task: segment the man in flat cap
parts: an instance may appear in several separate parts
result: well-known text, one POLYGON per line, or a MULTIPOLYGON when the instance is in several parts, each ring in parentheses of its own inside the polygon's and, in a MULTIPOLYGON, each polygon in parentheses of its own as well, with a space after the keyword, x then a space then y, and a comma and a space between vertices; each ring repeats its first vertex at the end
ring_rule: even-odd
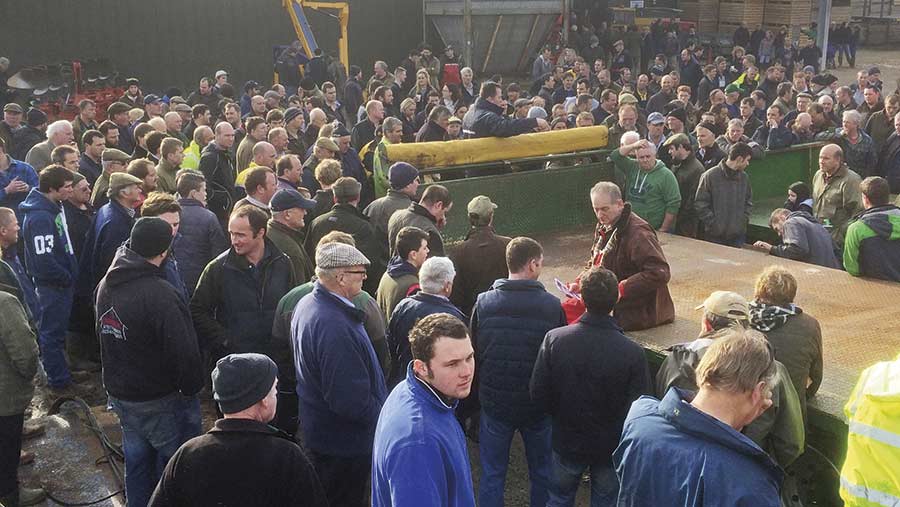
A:
POLYGON ((314 142, 312 155, 304 162, 301 178, 301 186, 309 190, 314 195, 321 187, 315 177, 315 170, 320 161, 335 158, 335 154, 341 150, 338 146, 330 137, 320 137, 314 142))
MULTIPOLYGON (((220 254, 208 264, 201 275, 190 304, 194 325, 201 343, 214 361, 230 353, 256 352, 266 354, 274 359, 283 373, 291 367, 291 353, 288 345, 274 344, 271 334, 277 304, 288 291, 297 285, 291 260, 267 238, 267 213, 255 205, 245 205, 235 209, 230 216, 227 229, 231 239, 231 248, 220 254)), ((273 424, 283 431, 292 433, 297 429, 284 422, 291 418, 279 412, 273 424)))
POLYGON ((91 204, 96 210, 108 202, 107 192, 109 188, 112 174, 117 173, 124 173, 131 157, 127 153, 115 148, 105 148, 101 154, 101 162, 103 171, 94 183, 91 198, 91 204))
POLYGON ((368 269, 368 278, 362 287, 371 295, 376 295, 379 282, 387 266, 388 252, 384 242, 379 237, 374 226, 358 207, 360 198, 361 186, 353 177, 340 177, 332 187, 335 203, 331 210, 312 221, 307 232, 306 247, 308 254, 313 255, 320 239, 329 232, 337 230, 353 235, 357 247, 371 262, 368 269))
POLYGON ((90 297, 101 278, 105 275, 113 260, 117 250, 128 238, 133 226, 136 214, 135 207, 141 199, 140 188, 142 180, 124 172, 112 173, 107 194, 109 202, 98 209, 91 228, 85 238, 80 260, 78 294, 90 297))
POLYGON ((170 460, 149 503, 152 507, 175 506, 229 505, 303 505, 313 507, 324 507, 329 504, 313 467, 302 449, 286 435, 268 424, 274 417, 277 408, 276 385, 277 365, 263 354, 230 354, 219 360, 212 374, 214 397, 223 414, 210 431, 185 443, 170 460))
POLYGON ((362 289, 370 262, 358 249, 344 243, 331 243, 316 249, 316 274, 318 278, 312 293, 300 300, 294 311, 292 323, 292 340, 297 378, 297 392, 299 397, 300 431, 331 505, 362 506, 366 504, 375 428, 381 408, 387 395, 383 373, 371 343, 363 327, 364 313, 350 302, 362 289))
POLYGON ((203 388, 204 382, 199 349, 186 302, 163 277, 161 265, 167 257, 173 236, 170 224, 159 217, 145 217, 138 220, 131 231, 128 243, 119 248, 109 272, 98 285, 96 304, 96 321, 103 357, 103 384, 122 427, 126 471, 125 487, 129 505, 146 505, 166 463, 182 443, 200 434, 201 428, 200 402, 196 395, 203 388))
POLYGON ((4 141, 9 148, 13 139, 13 133, 21 127, 24 111, 20 105, 11 101, 3 106, 3 118, 0 122, 0 140, 4 141))

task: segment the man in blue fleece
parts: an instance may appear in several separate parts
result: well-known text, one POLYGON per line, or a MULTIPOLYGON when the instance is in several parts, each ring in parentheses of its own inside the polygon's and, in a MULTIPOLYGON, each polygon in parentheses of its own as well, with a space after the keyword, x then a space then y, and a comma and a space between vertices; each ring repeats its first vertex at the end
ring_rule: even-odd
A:
POLYGON ((33 278, 43 317, 39 323, 39 340, 42 362, 48 377, 48 385, 59 394, 72 385, 72 378, 65 357, 65 338, 74 295, 74 284, 77 272, 77 263, 69 236, 62 205, 72 194, 74 175, 62 166, 51 165, 40 172, 38 188, 32 188, 19 208, 24 217, 22 229, 26 269, 33 278))
POLYGON ((413 361, 408 365, 406 379, 393 390, 385 403, 376 427, 372 466, 372 507, 411 506, 475 507, 470 465, 464 433, 454 414, 458 402, 470 394, 475 369, 474 350, 465 324, 457 318, 445 313, 438 313, 422 318, 410 332, 413 361))

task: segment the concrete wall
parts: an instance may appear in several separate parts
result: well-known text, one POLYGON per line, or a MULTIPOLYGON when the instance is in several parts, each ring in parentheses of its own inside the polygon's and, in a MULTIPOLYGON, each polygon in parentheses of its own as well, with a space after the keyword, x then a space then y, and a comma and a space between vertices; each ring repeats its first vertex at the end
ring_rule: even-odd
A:
MULTIPOLYGON (((0 31, 0 52, 11 59, 15 69, 30 65, 56 63, 71 59, 108 58, 122 75, 140 77, 147 90, 159 91, 169 86, 178 86, 187 91, 195 88, 198 78, 224 68, 231 72, 231 81, 239 86, 250 78, 269 85, 272 80, 273 46, 287 44, 296 38, 290 19, 279 0, 158 0, 152 1, 118 0, 4 0, 1 15, 5 28, 0 31)), ((351 64, 360 65, 368 75, 375 60, 384 59, 393 66, 406 56, 406 51, 420 42, 422 37, 422 9, 420 0, 350 0, 349 44, 351 64)), ((306 9, 319 44, 327 51, 337 53, 338 22, 327 15, 306 9)))

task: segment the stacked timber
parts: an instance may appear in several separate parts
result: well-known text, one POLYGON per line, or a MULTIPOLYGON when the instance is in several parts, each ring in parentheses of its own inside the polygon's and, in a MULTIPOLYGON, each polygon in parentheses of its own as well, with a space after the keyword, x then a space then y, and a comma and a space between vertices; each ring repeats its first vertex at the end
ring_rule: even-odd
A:
POLYGON ((809 26, 812 19, 812 2, 809 0, 802 1, 782 0, 766 0, 764 15, 764 24, 768 26, 787 26, 792 28, 809 26))
POLYGON ((765 0, 721 0, 719 7, 719 16, 718 31, 721 33, 733 33, 742 22, 751 31, 758 25, 763 23, 765 6, 765 0))
POLYGON ((680 7, 683 11, 682 15, 682 19, 688 21, 692 21, 696 23, 698 33, 714 33, 718 31, 719 17, 719 0, 684 0, 680 2, 680 7))

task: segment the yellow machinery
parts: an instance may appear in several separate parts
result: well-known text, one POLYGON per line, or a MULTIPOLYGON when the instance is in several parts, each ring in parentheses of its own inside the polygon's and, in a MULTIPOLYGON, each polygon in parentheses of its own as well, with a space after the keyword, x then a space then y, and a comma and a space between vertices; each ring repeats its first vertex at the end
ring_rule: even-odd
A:
POLYGON ((349 4, 345 2, 326 2, 299 0, 281 0, 290 17, 296 33, 308 56, 312 58, 314 50, 318 47, 313 32, 304 12, 303 7, 322 11, 338 20, 341 32, 339 43, 339 59, 347 70, 350 66, 349 59, 348 31, 349 17, 349 4), (336 14, 331 12, 336 10, 336 14))

